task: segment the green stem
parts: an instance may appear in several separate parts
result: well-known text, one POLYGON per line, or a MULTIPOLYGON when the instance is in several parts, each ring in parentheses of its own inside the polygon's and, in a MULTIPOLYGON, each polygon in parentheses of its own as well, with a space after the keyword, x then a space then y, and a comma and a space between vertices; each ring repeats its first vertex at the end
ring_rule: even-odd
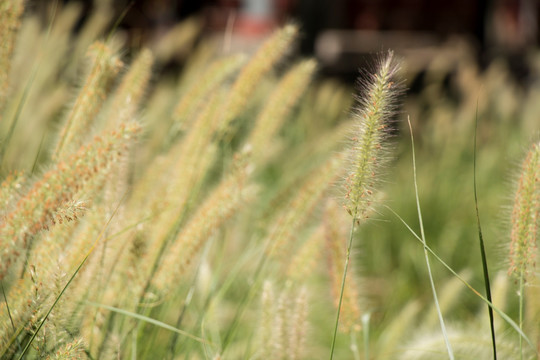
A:
MULTIPOLYGON (((531 347, 535 352, 538 356, 538 352, 535 346, 532 342, 513 320, 505 313, 497 307, 470 284, 461 276, 455 271, 427 245, 425 245, 428 252, 453 275, 457 278, 470 290, 483 301, 491 308, 519 334, 531 347)), ((385 207, 395 215, 404 225, 415 238, 422 244, 422 240, 419 235, 415 233, 413 229, 408 225, 402 217, 389 207, 385 205, 385 207)))
POLYGON ((334 359, 333 358, 339 322, 341 307, 344 293, 346 277, 348 269, 353 238, 354 231, 357 219, 356 218, 357 214, 356 209, 352 219, 352 224, 349 238, 348 245, 345 262, 341 285, 340 296, 336 317, 335 325, 334 329, 331 349, 330 360, 334 359))
MULTIPOLYGON (((524 274, 523 267, 520 271, 519 284, 519 327, 523 332, 523 317, 524 289, 524 274)), ((520 359, 521 360, 523 360, 523 340, 521 336, 519 337, 520 359)))
POLYGON ((13 330, 15 330, 15 327, 13 319, 11 313, 8 301, 2 281, 0 281, 0 287, 2 291, 6 307, 6 308, 13 330))
POLYGON ((448 337, 444 321, 438 300, 436 290, 430 265, 423 223, 418 191, 417 180, 416 162, 415 158, 414 139, 410 119, 408 119, 412 146, 413 174, 416 202, 421 235, 421 241, 423 246, 425 259, 429 278, 433 296, 438 315, 442 333, 443 335, 449 357, 452 360, 454 359, 453 351, 450 343, 448 337))

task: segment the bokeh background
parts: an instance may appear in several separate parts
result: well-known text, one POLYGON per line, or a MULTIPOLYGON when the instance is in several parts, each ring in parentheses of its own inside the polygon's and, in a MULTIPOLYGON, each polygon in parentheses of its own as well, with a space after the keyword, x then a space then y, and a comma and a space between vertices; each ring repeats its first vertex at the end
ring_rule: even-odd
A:
MULTIPOLYGON (((180 21, 189 18, 197 18, 201 26, 201 34, 219 36, 228 30, 232 31, 234 49, 252 48, 255 41, 266 36, 276 27, 292 20, 300 24, 303 33, 297 50, 303 55, 313 55, 319 60, 324 74, 336 75, 349 82, 354 79, 358 67, 364 63, 367 55, 390 48, 403 55, 416 58, 414 64, 422 70, 432 59, 440 47, 453 42, 465 42, 484 70, 493 59, 503 57, 507 59, 513 75, 524 81, 530 71, 523 57, 538 45, 540 5, 534 0, 467 0, 445 1, 413 0, 237 0, 119 0, 113 1, 85 0, 81 23, 98 6, 108 6, 114 16, 122 16, 119 27, 127 31, 133 46, 159 37, 180 21)), ((29 5, 45 13, 50 2, 32 0, 29 5)))

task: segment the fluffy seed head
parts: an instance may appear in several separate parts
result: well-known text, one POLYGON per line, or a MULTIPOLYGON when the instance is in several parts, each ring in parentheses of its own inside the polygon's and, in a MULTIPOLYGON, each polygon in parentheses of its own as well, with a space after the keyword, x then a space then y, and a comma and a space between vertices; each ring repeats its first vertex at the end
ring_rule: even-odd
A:
POLYGON ((537 244, 540 214, 540 141, 532 146, 523 163, 521 175, 517 187, 511 219, 512 228, 511 232, 510 255, 510 264, 509 273, 518 275, 522 274, 526 275, 530 267, 533 267, 537 251, 537 244))
POLYGON ((380 172, 381 165, 385 162, 386 140, 391 119, 395 112, 397 104, 397 95, 402 91, 400 84, 396 79, 396 74, 399 68, 391 51, 385 56, 381 60, 375 73, 366 75, 360 84, 365 93, 357 98, 358 103, 352 115, 356 123, 354 131, 351 137, 351 146, 348 153, 349 163, 349 170, 345 181, 346 197, 345 205, 349 213, 357 220, 366 216, 367 210, 371 207, 373 188, 380 172))

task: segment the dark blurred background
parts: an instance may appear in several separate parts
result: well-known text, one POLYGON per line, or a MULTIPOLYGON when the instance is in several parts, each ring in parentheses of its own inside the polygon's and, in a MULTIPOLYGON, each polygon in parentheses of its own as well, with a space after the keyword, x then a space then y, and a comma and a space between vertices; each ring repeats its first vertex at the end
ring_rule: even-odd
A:
MULTIPOLYGON (((89 14, 93 7, 107 4, 119 19, 121 15, 120 27, 139 40, 152 39, 185 18, 197 17, 203 25, 201 35, 223 36, 227 31, 236 39, 233 43, 236 51, 245 44, 252 44, 265 37, 277 26, 289 21, 295 21, 301 25, 302 35, 298 50, 303 55, 315 56, 320 63, 322 73, 347 79, 354 79, 358 69, 368 56, 385 49, 393 49, 399 54, 410 55, 420 60, 415 63, 420 68, 428 63, 442 45, 456 39, 467 43, 482 69, 494 58, 503 58, 507 60, 513 74, 519 79, 526 79, 528 71, 524 58, 526 53, 537 47, 539 36, 539 8, 537 0, 462 0, 444 1, 422 0, 133 0, 85 0, 83 14, 89 14)), ((45 2, 34 1, 33 7, 45 6, 45 2)))

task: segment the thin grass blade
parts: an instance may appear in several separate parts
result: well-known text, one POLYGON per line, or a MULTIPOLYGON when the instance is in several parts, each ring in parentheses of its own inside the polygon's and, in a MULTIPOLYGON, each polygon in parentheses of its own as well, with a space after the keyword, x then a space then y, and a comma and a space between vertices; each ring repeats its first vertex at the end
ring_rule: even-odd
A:
POLYGON ((538 351, 533 343, 523 332, 520 328, 508 315, 498 308, 490 301, 485 297, 454 270, 441 258, 427 245, 422 242, 422 238, 407 224, 403 218, 392 209, 388 206, 384 205, 387 209, 393 213, 404 225, 415 238, 424 245, 426 250, 441 264, 464 284, 468 288, 477 296, 481 299, 491 308, 517 332, 535 351, 538 356, 538 351))
POLYGON ((105 309, 111 311, 139 320, 146 322, 151 324, 179 334, 187 337, 201 343, 206 344, 213 345, 204 339, 191 334, 185 331, 176 328, 170 325, 165 323, 143 315, 135 313, 122 309, 102 304, 86 301, 85 303, 92 306, 105 309))
MULTIPOLYGON (((478 103, 476 109, 475 131, 474 135, 473 174, 474 199, 475 203, 476 217, 478 228, 478 236, 482 262, 483 274, 487 300, 492 301, 490 281, 484 242, 483 237, 480 220, 479 213, 477 193, 476 168, 477 150, 477 139, 478 117, 478 103)), ((490 322, 490 327, 493 352, 493 356, 494 360, 497 360, 497 356, 496 341, 494 325, 493 309, 488 306, 488 310, 490 322)))
POLYGON ((409 118, 408 123, 410 132, 412 148, 413 172, 415 191, 416 202, 418 214, 418 218, 420 227, 421 235, 421 241, 424 247, 425 259, 428 271, 430 283, 441 327, 450 360, 454 360, 454 356, 452 348, 450 343, 442 314, 438 300, 432 273, 429 261, 429 259, 422 218, 417 182, 416 162, 415 157, 414 138, 411 123, 409 118))

